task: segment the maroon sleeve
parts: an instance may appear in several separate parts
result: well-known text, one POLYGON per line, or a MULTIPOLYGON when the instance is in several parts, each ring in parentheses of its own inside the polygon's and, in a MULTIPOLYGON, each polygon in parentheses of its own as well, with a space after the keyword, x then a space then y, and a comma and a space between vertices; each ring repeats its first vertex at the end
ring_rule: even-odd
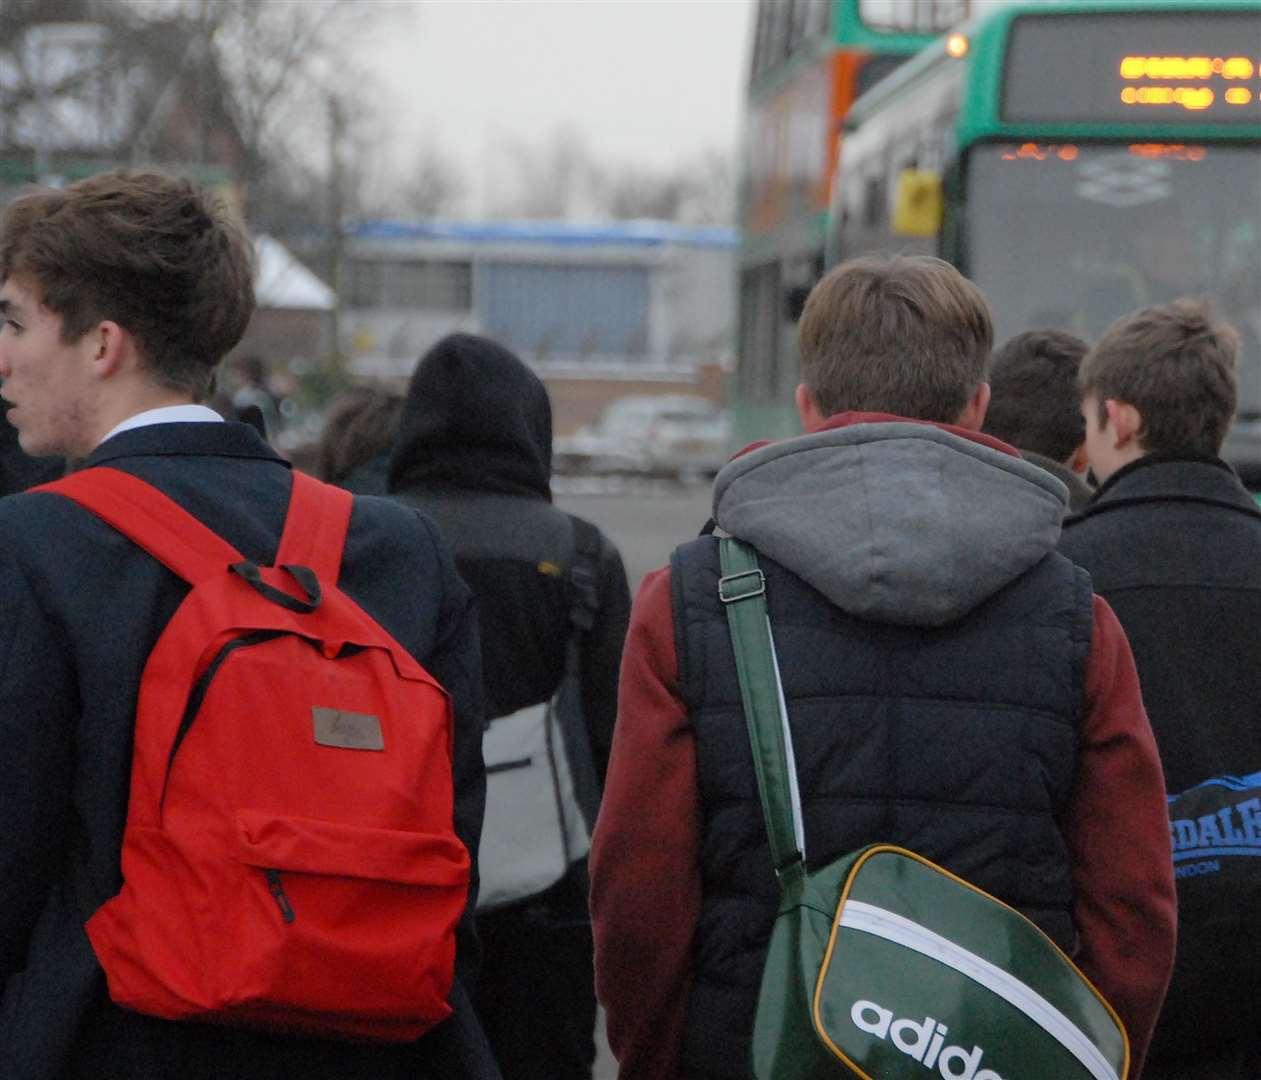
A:
POLYGON ((694 739, 679 692, 672 620, 669 569, 647 575, 635 600, 622 661, 618 709, 606 786, 590 855, 592 913, 597 996, 606 1010, 608 1041, 620 1067, 618 1080, 672 1080, 677 1077, 686 999, 690 983, 690 949, 700 908, 699 821, 694 739))
POLYGON ((1086 715, 1081 734, 1078 771, 1065 822, 1065 832, 1073 865, 1074 917, 1081 941, 1075 961, 1116 1010, 1126 1027, 1131 1042, 1131 1080, 1137 1080, 1171 974, 1176 936, 1176 903, 1165 787, 1154 738, 1143 706, 1138 679, 1128 641, 1109 605, 1097 595, 1094 599, 1094 631, 1087 674, 1086 715))

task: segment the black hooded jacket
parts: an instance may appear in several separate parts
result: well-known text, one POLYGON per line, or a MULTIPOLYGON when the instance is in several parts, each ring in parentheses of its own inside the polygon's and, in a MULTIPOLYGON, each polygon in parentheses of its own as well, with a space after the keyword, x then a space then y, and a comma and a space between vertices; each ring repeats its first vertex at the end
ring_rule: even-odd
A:
MULTIPOLYGON (((479 604, 487 721, 550 698, 563 675, 569 601, 562 574, 573 559, 574 537, 571 516, 551 506, 551 407, 544 384, 524 363, 500 345, 480 337, 458 333, 442 339, 421 360, 412 378, 390 465, 390 493, 423 509, 438 524, 479 604)), ((599 611, 593 628, 584 635, 581 654, 583 710, 601 783, 606 769, 616 710, 616 684, 631 601, 620 555, 607 538, 602 538, 598 583, 599 611)))

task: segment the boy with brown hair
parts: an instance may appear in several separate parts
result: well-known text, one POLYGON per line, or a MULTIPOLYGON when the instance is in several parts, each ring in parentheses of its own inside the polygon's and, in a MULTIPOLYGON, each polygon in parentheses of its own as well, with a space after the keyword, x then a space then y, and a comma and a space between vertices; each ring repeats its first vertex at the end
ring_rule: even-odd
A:
MULTIPOLYGON (((474 887, 457 936, 453 1016, 414 1044, 366 1045, 160 1019, 114 1005, 83 925, 120 890, 138 688, 153 647, 189 591, 181 578, 84 508, 57 494, 30 491, 0 500, 0 634, 6 660, 0 673, 0 823, 0 1074, 8 1080, 235 1077, 498 1077, 461 988, 475 975, 474 887)), ((57 190, 35 190, 13 201, 0 220, 0 388, 25 451, 83 459, 86 466, 106 465, 148 482, 258 566, 272 565, 289 502, 292 470, 247 425, 227 422, 201 404, 220 359, 240 338, 254 305, 250 251, 241 231, 192 183, 157 174, 113 172, 57 190)), ((446 687, 454 702, 454 831, 475 860, 484 801, 479 658, 470 599, 432 525, 415 513, 383 500, 358 500, 353 509, 337 586, 446 687)))
POLYGON ((990 390, 987 379, 993 335, 988 303, 977 287, 944 262, 927 257, 867 258, 854 259, 821 279, 808 298, 799 327, 803 379, 794 396, 807 428, 841 412, 894 413, 931 422, 978 428, 989 404, 990 390))
MULTIPOLYGON (((1079 378, 1088 457, 1102 486, 1085 511, 1067 520, 1058 550, 1089 571, 1096 591, 1111 603, 1130 640, 1169 793, 1179 793, 1223 773, 1241 777, 1261 769, 1261 727, 1256 720, 1261 674, 1261 513, 1230 467, 1218 455, 1235 411, 1238 334, 1201 301, 1183 300, 1138 311, 1115 322, 1085 358, 1079 378)), ((1261 1020, 1250 970, 1244 986, 1232 985, 1225 970, 1216 979, 1210 996, 1228 1004, 1208 1027, 1183 1018, 1194 1002, 1182 968, 1196 957, 1181 950, 1146 1076, 1227 1080, 1258 1075, 1256 1026, 1261 1020)), ((1254 957, 1259 941, 1254 924, 1238 942, 1239 956, 1254 957)))
POLYGON ((1120 469, 1154 452, 1216 458, 1235 414, 1237 399, 1235 367, 1240 337, 1233 327, 1217 319, 1208 304, 1190 299, 1140 310, 1115 322, 1083 360, 1078 379, 1090 464, 1102 484, 1120 469))
POLYGON ((1094 493, 1084 478, 1087 467, 1084 445, 1085 428, 1079 405, 1077 378, 1080 363, 1088 348, 1083 340, 1062 330, 1029 330, 1016 335, 995 350, 990 369, 991 399, 982 430, 1021 450, 1022 456, 1062 480, 1069 492, 1069 511, 1081 509, 1094 493))
MULTIPOLYGON (((795 756, 811 869, 868 843, 905 845, 1020 909, 1068 952, 1116 1008, 1130 1032, 1136 1076, 1173 962, 1174 898, 1163 784, 1127 644, 1107 604, 1092 595, 1086 575, 1054 552, 1064 506, 1062 484, 979 431, 990 392, 984 379, 992 343, 991 316, 983 295, 947 263, 926 257, 862 258, 835 268, 811 292, 800 324, 803 382, 794 395, 806 434, 736 456, 715 480, 714 517, 719 528, 759 549, 795 756)), ((756 996, 780 896, 768 846, 719 581, 718 540, 706 535, 675 550, 669 567, 646 577, 635 602, 623 660, 617 727, 591 861, 597 985, 622 1080, 747 1080, 756 996)), ((995 1060, 994 1071, 1017 1075, 1022 1062, 995 1060)))

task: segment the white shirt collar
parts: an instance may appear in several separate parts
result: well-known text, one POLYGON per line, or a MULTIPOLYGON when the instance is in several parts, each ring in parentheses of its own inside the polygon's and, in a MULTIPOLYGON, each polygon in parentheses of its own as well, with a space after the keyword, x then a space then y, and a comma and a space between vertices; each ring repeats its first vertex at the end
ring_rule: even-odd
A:
POLYGON ((110 430, 101 441, 102 443, 115 435, 128 430, 156 424, 187 422, 223 422, 223 416, 206 406, 197 404, 183 404, 156 408, 143 411, 127 418, 110 430))

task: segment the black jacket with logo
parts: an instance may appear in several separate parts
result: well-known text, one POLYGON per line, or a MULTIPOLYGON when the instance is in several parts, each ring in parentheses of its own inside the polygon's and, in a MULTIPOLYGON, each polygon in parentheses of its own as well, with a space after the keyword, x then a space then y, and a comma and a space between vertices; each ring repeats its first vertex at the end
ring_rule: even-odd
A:
POLYGON ((1192 454, 1151 453, 1112 475, 1084 511, 1066 520, 1058 550, 1090 572, 1095 591, 1110 603, 1129 638, 1170 793, 1177 793, 1221 773, 1243 775, 1261 770, 1261 724, 1257 720, 1261 699, 1261 510, 1224 461, 1192 454))
MULTIPOLYGON (((1113 474, 1083 512, 1066 520, 1059 550, 1091 573, 1095 590, 1110 603, 1129 638, 1169 792, 1173 795, 1222 773, 1242 776, 1261 771, 1261 511, 1230 468, 1222 460, 1190 452, 1149 454, 1113 474)), ((1206 928, 1181 926, 1179 952, 1163 1015, 1157 1026, 1144 1077, 1159 1080, 1253 1080, 1261 1067, 1261 1042, 1256 1033, 1259 1011, 1254 976, 1218 970, 1202 975, 1188 944, 1198 941, 1206 928), (1211 1032, 1196 1025, 1206 976, 1225 1006, 1211 1032)), ((1261 945, 1261 931, 1240 939, 1237 946, 1252 957, 1261 945)), ((1231 912, 1230 884, 1211 884, 1222 890, 1221 913, 1231 912)), ((1248 934, 1240 927, 1209 927, 1210 940, 1223 933, 1248 934)))

